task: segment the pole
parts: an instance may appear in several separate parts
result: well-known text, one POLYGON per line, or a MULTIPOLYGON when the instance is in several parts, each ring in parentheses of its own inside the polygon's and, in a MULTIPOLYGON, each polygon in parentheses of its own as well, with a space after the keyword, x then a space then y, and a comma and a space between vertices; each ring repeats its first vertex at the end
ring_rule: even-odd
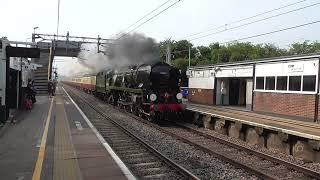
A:
POLYGON ((21 89, 20 85, 20 81, 22 80, 22 63, 23 61, 21 56, 20 59, 20 74, 18 70, 17 79, 17 90, 16 109, 19 109, 20 92, 20 87, 21 89), (20 77, 21 75, 21 78, 20 77))
POLYGON ((60 13, 60 0, 58 0, 58 9, 57 22, 57 38, 58 40, 59 27, 60 13))
POLYGON ((100 43, 100 36, 98 34, 97 43, 97 53, 100 53, 100 47, 99 49, 100 43))
POLYGON ((168 40, 167 47, 167 52, 166 63, 171 64, 171 55, 170 44, 170 40, 168 40))
POLYGON ((191 47, 189 45, 189 58, 188 61, 189 59, 188 65, 190 69, 191 59, 191 47))

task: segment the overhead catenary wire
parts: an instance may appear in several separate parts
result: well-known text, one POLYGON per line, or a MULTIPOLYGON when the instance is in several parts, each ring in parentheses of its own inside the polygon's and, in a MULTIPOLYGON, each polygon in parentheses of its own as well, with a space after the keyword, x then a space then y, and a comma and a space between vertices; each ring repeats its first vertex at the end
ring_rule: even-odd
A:
POLYGON ((277 17, 288 14, 302 10, 308 8, 319 5, 320 3, 315 3, 310 5, 309 5, 299 8, 288 11, 274 15, 261 19, 246 23, 241 25, 226 29, 214 32, 201 36, 191 39, 189 40, 192 41, 200 39, 211 36, 217 34, 218 34, 231 30, 246 26, 256 23, 271 19, 277 17))
MULTIPOLYGON (((320 20, 316 20, 318 21, 315 21, 303 24, 298 25, 285 28, 269 32, 258 34, 251 36, 240 38, 233 40, 231 40, 226 42, 218 43, 221 44, 228 44, 239 41, 250 39, 254 38, 268 35, 281 32, 294 29, 303 27, 315 24, 320 23, 320 20)), ((171 52, 173 53, 177 53, 189 51, 189 49, 185 49, 184 50, 176 51, 171 52)))
POLYGON ((315 21, 303 24, 298 25, 285 28, 269 32, 255 35, 241 38, 225 42, 221 43, 222 44, 228 44, 233 42, 245 40, 254 38, 263 36, 272 34, 280 32, 294 29, 302 27, 311 25, 315 24, 320 23, 320 20, 316 20, 318 21, 315 21))
POLYGON ((115 40, 118 40, 124 37, 125 36, 126 36, 130 33, 137 29, 148 22, 161 14, 170 8, 175 5, 179 2, 183 0, 177 0, 176 2, 167 7, 151 17, 145 21, 134 27, 133 29, 126 33, 121 35, 120 37, 115 40))
POLYGON ((289 7, 294 5, 299 4, 308 0, 303 0, 293 3, 288 4, 277 8, 266 11, 263 12, 249 17, 244 18, 227 23, 226 24, 214 27, 207 30, 196 33, 191 34, 186 36, 183 38, 181 39, 183 39, 194 36, 205 33, 210 31, 219 29, 226 26, 227 25, 229 25, 237 23, 251 19, 263 15, 276 11, 289 7))
POLYGON ((142 20, 150 15, 154 12, 156 11, 162 7, 166 4, 170 2, 171 1, 173 0, 167 0, 167 1, 161 4, 151 11, 143 16, 133 23, 120 32, 119 34, 122 32, 128 31, 127 30, 135 25, 142 20))

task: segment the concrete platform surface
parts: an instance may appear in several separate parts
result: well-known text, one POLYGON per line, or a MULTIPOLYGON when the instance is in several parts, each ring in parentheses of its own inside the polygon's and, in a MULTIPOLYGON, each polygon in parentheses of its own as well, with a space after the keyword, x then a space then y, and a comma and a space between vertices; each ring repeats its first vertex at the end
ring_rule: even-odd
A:
POLYGON ((305 138, 315 140, 320 140, 320 124, 310 122, 306 122, 288 118, 277 117, 268 115, 259 114, 254 112, 249 111, 244 111, 227 108, 216 106, 210 106, 190 103, 186 103, 187 107, 187 110, 198 112, 237 122, 237 121, 241 123, 259 127, 272 130, 305 138))
POLYGON ((34 107, 30 112, 24 112, 17 120, 16 124, 10 124, 0 137, 0 171, 1 179, 11 180, 38 179, 68 180, 105 179, 135 179, 131 173, 116 155, 89 121, 84 114, 65 91, 59 86, 55 97, 41 96, 37 97, 37 102, 34 107))

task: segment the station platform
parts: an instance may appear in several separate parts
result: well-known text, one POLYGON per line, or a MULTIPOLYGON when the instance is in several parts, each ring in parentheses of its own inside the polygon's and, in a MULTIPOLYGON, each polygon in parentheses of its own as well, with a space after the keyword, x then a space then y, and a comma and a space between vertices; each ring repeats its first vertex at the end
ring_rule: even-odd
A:
POLYGON ((267 115, 257 113, 250 111, 219 106, 210 106, 190 103, 186 103, 187 109, 191 111, 195 111, 230 120, 239 122, 250 125, 264 128, 285 133, 305 138, 310 139, 316 140, 320 140, 320 124, 316 123, 300 121, 299 120, 286 118, 267 115))
POLYGON ((45 179, 61 180, 110 179, 135 179, 128 169, 98 132, 93 126, 85 115, 63 89, 57 86, 57 95, 51 98, 47 96, 37 96, 37 101, 31 111, 26 111, 21 114, 15 119, 15 123, 11 123, 0 129, 0 169, 1 179, 12 180, 19 180, 30 179, 34 180, 45 179))
POLYGON ((287 118, 261 114, 255 112, 221 106, 210 106, 191 103, 187 101, 186 106, 187 113, 187 118, 193 118, 190 120, 197 124, 202 124, 207 129, 211 129, 217 132, 228 136, 234 138, 242 140, 252 145, 255 145, 293 156, 307 162, 320 162, 320 124, 316 123, 308 122, 287 118))

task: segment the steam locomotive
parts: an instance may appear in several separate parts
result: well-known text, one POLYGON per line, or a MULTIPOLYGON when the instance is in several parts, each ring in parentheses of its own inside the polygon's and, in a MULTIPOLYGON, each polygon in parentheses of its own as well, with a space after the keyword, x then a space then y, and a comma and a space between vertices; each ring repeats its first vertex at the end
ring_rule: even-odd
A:
POLYGON ((133 66, 116 71, 112 70, 103 71, 94 76, 75 78, 71 80, 70 84, 80 87, 86 91, 91 92, 96 96, 107 102, 125 109, 139 116, 145 117, 149 120, 155 122, 167 119, 177 119, 184 110, 184 106, 182 103, 182 95, 180 91, 181 75, 178 69, 166 63, 159 62, 152 65, 145 65, 133 66))

